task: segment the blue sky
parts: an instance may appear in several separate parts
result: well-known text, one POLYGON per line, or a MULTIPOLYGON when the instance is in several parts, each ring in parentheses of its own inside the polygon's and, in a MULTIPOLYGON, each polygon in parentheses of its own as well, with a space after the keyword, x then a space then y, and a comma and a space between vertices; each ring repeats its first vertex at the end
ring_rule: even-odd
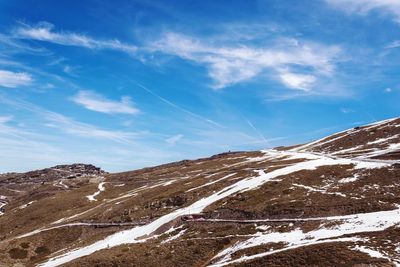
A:
POLYGON ((95 164, 109 171, 123 171, 183 159, 202 157, 229 150, 252 150, 305 142, 357 125, 398 116, 400 109, 400 2, 396 0, 265 0, 193 1, 189 0, 115 1, 82 0, 78 1, 26 0, 0 0, 0 172, 29 170, 64 163, 82 162, 95 164))

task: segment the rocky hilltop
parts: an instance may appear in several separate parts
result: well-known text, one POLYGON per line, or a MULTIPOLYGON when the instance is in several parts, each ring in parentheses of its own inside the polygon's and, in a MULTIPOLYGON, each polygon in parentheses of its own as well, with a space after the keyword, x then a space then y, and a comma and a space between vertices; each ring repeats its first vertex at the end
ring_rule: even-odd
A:
POLYGON ((28 183, 30 182, 35 183, 48 182, 63 179, 69 179, 81 177, 93 176, 100 175, 104 175, 106 172, 95 166, 90 164, 78 164, 64 165, 59 165, 49 168, 22 173, 12 173, 0 174, 0 183, 4 184, 15 183, 28 183))
POLYGON ((2 212, 0 219, 0 266, 253 266, 400 266, 400 119, 396 118, 350 129, 307 144, 259 151, 224 153, 209 158, 183 161, 129 172, 108 174, 90 165, 59 166, 26 174, 8 174, 0 176, 0 205, 2 212))

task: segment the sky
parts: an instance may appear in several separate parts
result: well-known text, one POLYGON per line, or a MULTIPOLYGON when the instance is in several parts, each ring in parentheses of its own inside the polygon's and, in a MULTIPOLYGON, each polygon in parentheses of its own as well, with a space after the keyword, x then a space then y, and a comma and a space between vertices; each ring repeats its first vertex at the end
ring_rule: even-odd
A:
POLYGON ((0 0, 0 172, 23 171, 78 162, 95 164, 110 172, 125 171, 185 159, 193 159, 227 151, 255 150, 307 142, 355 126, 399 116, 400 108, 400 0, 202 0, 112 0, 77 0, 64 1, 42 0, 0 0))

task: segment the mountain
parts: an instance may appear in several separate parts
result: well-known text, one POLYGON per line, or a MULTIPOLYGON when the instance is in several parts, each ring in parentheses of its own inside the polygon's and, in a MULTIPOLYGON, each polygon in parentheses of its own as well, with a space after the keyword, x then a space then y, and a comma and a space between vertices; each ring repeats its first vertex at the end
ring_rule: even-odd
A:
POLYGON ((5 174, 0 176, 0 204, 2 212, 0 219, 0 266, 242 266, 400 266, 400 117, 347 130, 307 144, 259 151, 222 153, 209 158, 182 161, 128 172, 109 174, 91 165, 67 165, 21 174, 5 174))

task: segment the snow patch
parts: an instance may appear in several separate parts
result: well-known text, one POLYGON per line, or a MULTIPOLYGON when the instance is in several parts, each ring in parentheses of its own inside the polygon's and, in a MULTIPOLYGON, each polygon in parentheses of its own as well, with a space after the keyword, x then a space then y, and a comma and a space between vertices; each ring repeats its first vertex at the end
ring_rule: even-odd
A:
POLYGON ((400 137, 400 135, 398 134, 390 137, 378 139, 374 141, 368 142, 367 145, 376 144, 378 144, 386 142, 390 140, 395 139, 399 137, 400 137))
MULTIPOLYGON (((269 232, 257 237, 251 238, 245 241, 239 242, 232 246, 224 250, 214 257, 214 259, 219 259, 216 263, 210 266, 223 266, 262 257, 283 251, 300 247, 317 244, 321 242, 334 242, 339 240, 337 238, 346 235, 367 232, 382 231, 390 227, 400 223, 400 208, 395 210, 356 214, 351 215, 326 217, 328 221, 335 220, 340 224, 322 224, 319 229, 305 233, 300 229, 296 229, 292 231, 283 233, 277 232, 269 232), (240 250, 270 243, 278 243, 280 242, 286 243, 285 248, 243 257, 234 260, 230 259, 232 254, 240 250)), ((344 239, 340 239, 341 243, 344 239)), ((350 238, 348 241, 352 241, 350 238)))
POLYGON ((182 230, 175 235, 172 236, 165 240, 161 242, 162 244, 167 243, 176 239, 177 239, 183 235, 187 230, 188 229, 183 229, 185 230, 182 230))
POLYGON ((33 203, 37 201, 31 201, 27 203, 20 206, 19 209, 23 209, 27 207, 33 203))
POLYGON ((88 195, 86 196, 89 200, 90 201, 98 201, 96 200, 98 199, 94 198, 102 192, 105 191, 105 187, 104 186, 105 182, 100 182, 102 183, 99 183, 98 187, 98 191, 97 191, 93 194, 92 195, 88 195))
POLYGON ((315 187, 308 186, 297 184, 293 184, 294 186, 303 188, 312 192, 316 192, 324 194, 334 195, 343 196, 341 197, 346 197, 346 195, 342 193, 338 192, 329 192, 325 189, 313 188, 315 187))
POLYGON ((4 214, 4 205, 5 207, 8 203, 8 201, 6 196, 1 196, 0 194, 0 216, 4 214))
POLYGON ((338 183, 343 183, 341 184, 348 183, 354 182, 358 180, 360 176, 359 174, 356 174, 352 177, 344 178, 338 181, 338 183))
POLYGON ((353 250, 359 251, 367 254, 372 257, 377 258, 383 258, 388 260, 393 263, 398 267, 400 266, 400 262, 399 260, 395 260, 395 262, 390 258, 386 256, 380 252, 376 250, 374 250, 370 248, 364 247, 366 246, 360 246, 358 245, 354 247, 353 250))

